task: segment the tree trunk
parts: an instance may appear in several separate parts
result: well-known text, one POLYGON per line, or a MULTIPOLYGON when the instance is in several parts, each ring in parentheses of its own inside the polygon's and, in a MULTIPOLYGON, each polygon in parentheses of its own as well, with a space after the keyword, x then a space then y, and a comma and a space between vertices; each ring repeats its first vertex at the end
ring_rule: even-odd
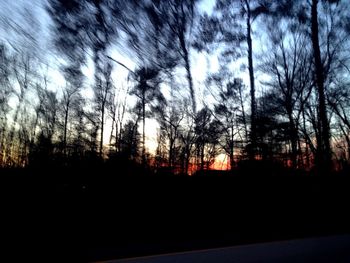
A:
POLYGON ((145 142, 145 120, 146 116, 145 109, 145 89, 144 85, 146 85, 146 83, 144 83, 142 87, 142 120, 143 124, 142 137, 142 165, 146 166, 145 165, 146 163, 146 159, 145 142))
POLYGON ((242 91, 242 86, 240 86, 239 89, 239 97, 240 103, 242 114, 242 119, 244 127, 245 137, 247 141, 248 139, 248 132, 246 120, 244 105, 242 91))
POLYGON ((292 168, 297 168, 297 151, 298 145, 297 147, 298 141, 298 134, 296 128, 291 110, 289 110, 288 113, 289 123, 290 137, 291 147, 292 149, 291 154, 292 168))
POLYGON ((68 123, 69 107, 69 99, 66 105, 65 113, 64 124, 64 128, 63 145, 63 152, 64 156, 66 156, 67 140, 67 129, 68 123))
POLYGON ((230 152, 230 157, 229 155, 230 161, 230 170, 233 171, 234 165, 234 154, 233 150, 231 151, 230 152))
POLYGON ((172 132, 170 133, 169 144, 169 157, 168 164, 171 169, 173 165, 173 149, 174 141, 172 137, 172 132))
POLYGON ((119 137, 118 132, 118 123, 119 122, 115 121, 115 136, 114 134, 115 138, 115 149, 116 153, 119 152, 119 139, 118 135, 119 137))
POLYGON ((9 136, 9 141, 7 147, 7 151, 5 155, 7 159, 6 161, 6 165, 12 166, 15 164, 13 160, 14 160, 15 156, 14 155, 14 150, 15 144, 14 142, 16 130, 16 125, 18 121, 18 118, 22 108, 22 104, 24 99, 24 91, 21 90, 17 107, 13 118, 12 125, 9 136))
POLYGON ((249 156, 251 160, 255 159, 255 155, 257 139, 256 132, 256 111, 255 90, 254 74, 253 61, 252 47, 251 28, 251 14, 249 2, 246 0, 245 3, 246 3, 247 19, 246 21, 247 25, 247 34, 248 56, 248 65, 250 82, 250 86, 251 108, 251 132, 250 130, 251 150, 249 156))
POLYGON ((200 170, 203 171, 204 169, 204 155, 205 145, 203 142, 200 149, 200 159, 201 163, 200 170))
POLYGON ((195 94, 193 85, 193 81, 192 77, 191 70, 189 55, 185 42, 185 36, 182 34, 180 34, 179 38, 185 64, 185 66, 187 77, 190 93, 192 105, 193 114, 197 113, 196 112, 196 105, 195 94))
POLYGON ((234 165, 234 128, 232 124, 231 129, 231 135, 230 150, 230 168, 232 172, 234 165))
POLYGON ((101 115, 101 127, 100 142, 100 151, 99 153, 101 158, 103 155, 103 141, 104 125, 104 120, 105 110, 104 103, 102 104, 101 115))
MULTIPOLYGON (((117 129, 116 118, 116 110, 113 111, 112 121, 111 128, 111 132, 109 138, 109 146, 113 145, 112 144, 112 140, 114 133, 115 126, 117 129)), ((117 137, 115 137, 115 142, 114 147, 115 145, 115 149, 117 152, 117 137)))
POLYGON ((318 0, 312 0, 311 15, 311 36, 314 55, 315 71, 316 77, 316 81, 319 100, 318 104, 318 108, 320 127, 320 139, 318 147, 319 148, 318 159, 317 163, 319 171, 324 174, 328 174, 332 168, 331 158, 330 137, 330 133, 329 122, 327 116, 326 102, 325 98, 324 77, 323 67, 319 43, 318 28, 318 13, 317 9, 318 5, 318 0))
POLYGON ((347 130, 346 132, 343 126, 341 125, 339 125, 339 127, 342 132, 344 137, 347 144, 347 160, 349 160, 350 158, 350 139, 348 135, 348 134, 347 130))

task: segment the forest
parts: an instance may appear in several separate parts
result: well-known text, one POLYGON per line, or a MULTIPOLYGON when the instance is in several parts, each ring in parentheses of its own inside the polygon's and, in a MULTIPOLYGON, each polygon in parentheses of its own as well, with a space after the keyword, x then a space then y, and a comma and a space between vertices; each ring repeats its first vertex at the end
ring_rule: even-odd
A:
POLYGON ((350 159, 350 37, 350 15, 347 0, 270 1, 260 0, 174 0, 168 1, 54 0, 38 1, 16 6, 16 13, 9 3, 4 3, 0 19, 0 164, 2 168, 68 168, 90 165, 128 166, 159 173, 191 174, 212 169, 233 170, 248 161, 265 161, 291 169, 326 174, 336 171, 348 171, 350 159), (156 131, 148 132, 147 126, 156 126, 156 131))

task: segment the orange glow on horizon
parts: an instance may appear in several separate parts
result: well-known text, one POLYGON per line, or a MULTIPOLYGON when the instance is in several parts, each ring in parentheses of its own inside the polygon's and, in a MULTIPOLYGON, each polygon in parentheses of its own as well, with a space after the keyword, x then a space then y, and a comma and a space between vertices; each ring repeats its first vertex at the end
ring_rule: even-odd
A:
POLYGON ((229 170, 231 168, 230 165, 228 158, 229 157, 225 154, 221 154, 216 157, 214 162, 210 167, 211 170, 229 170))

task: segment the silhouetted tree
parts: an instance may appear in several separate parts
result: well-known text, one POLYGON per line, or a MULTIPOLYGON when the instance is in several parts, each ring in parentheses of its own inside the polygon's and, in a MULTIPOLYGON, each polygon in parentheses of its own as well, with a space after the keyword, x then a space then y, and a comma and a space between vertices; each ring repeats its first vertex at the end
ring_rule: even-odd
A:
MULTIPOLYGON (((215 11, 212 17, 206 16, 203 17, 201 23, 203 27, 199 38, 206 43, 211 43, 220 42, 225 44, 222 54, 223 58, 228 62, 232 59, 238 59, 242 54, 239 48, 241 43, 245 43, 247 46, 247 55, 249 75, 250 85, 250 97, 251 101, 250 106, 251 110, 250 119, 250 141, 251 145, 249 148, 251 149, 249 154, 251 159, 253 159, 255 154, 256 140, 256 122, 255 124, 256 112, 255 84, 252 37, 252 25, 256 18, 260 15, 268 12, 268 4, 264 1, 247 0, 237 1, 239 0, 226 1, 216 0, 215 11)), ((197 42, 196 46, 200 49, 204 48, 202 44, 197 42)))
POLYGON ((86 55, 85 51, 88 45, 89 21, 90 16, 89 13, 89 7, 86 1, 72 0, 73 1, 57 0, 49 0, 46 8, 53 22, 53 27, 51 28, 53 36, 53 41, 55 46, 71 64, 75 64, 75 68, 79 69, 80 65, 86 61, 86 55))
POLYGON ((31 140, 28 156, 30 166, 40 167, 40 164, 47 167, 54 162, 54 155, 56 146, 54 140, 55 135, 57 126, 57 122, 58 116, 57 117, 59 103, 55 92, 49 90, 44 87, 38 86, 36 87, 37 95, 39 98, 39 103, 37 107, 36 125, 38 126, 39 132, 35 139, 31 140))
POLYGON ((55 38, 55 44, 58 49, 71 62, 66 71, 74 75, 67 79, 73 80, 74 76, 79 77, 82 63, 86 61, 86 52, 88 49, 92 50, 92 56, 95 69, 94 73, 95 79, 95 84, 93 87, 95 97, 94 100, 96 108, 100 114, 95 116, 99 119, 94 122, 100 130, 100 139, 99 150, 100 156, 102 156, 103 146, 103 137, 105 122, 105 113, 107 96, 111 89, 111 81, 110 76, 112 67, 107 56, 107 48, 111 46, 112 39, 116 36, 117 28, 112 21, 112 7, 110 2, 104 0, 68 1, 51 0, 47 8, 54 22, 55 38))
POLYGON ((304 26, 304 32, 309 36, 312 47, 314 67, 315 86, 317 91, 318 101, 317 107, 319 136, 317 136, 317 149, 316 162, 321 173, 328 174, 332 167, 332 156, 330 140, 330 119, 327 113, 327 105, 326 101, 327 91, 327 79, 329 76, 329 69, 334 56, 332 45, 337 42, 335 31, 336 29, 347 30, 347 24, 342 21, 339 23, 333 23, 336 16, 340 18, 346 19, 347 15, 341 15, 340 9, 345 10, 343 1, 322 1, 322 5, 319 0, 310 0, 308 1, 281 1, 274 3, 271 7, 271 14, 280 18, 282 17, 287 18, 304 26), (334 12, 336 8, 340 12, 334 12))
POLYGON ((6 137, 8 126, 8 113, 10 112, 10 108, 9 101, 11 96, 13 92, 13 89, 11 85, 11 60, 10 56, 9 51, 5 44, 1 44, 0 47, 0 106, 0 167, 5 165, 5 160, 6 156, 5 151, 7 142, 6 137))
POLYGON ((20 124, 22 115, 25 111, 25 106, 26 102, 25 99, 29 89, 32 84, 33 79, 35 72, 34 59, 32 55, 24 52, 25 53, 18 53, 14 56, 12 65, 13 67, 13 72, 17 85, 17 87, 14 92, 17 98, 17 103, 13 114, 11 127, 9 131, 7 144, 6 157, 6 161, 7 165, 12 166, 16 166, 16 160, 19 144, 18 145, 19 134, 19 130, 24 127, 20 124))
POLYGON ((41 91, 40 89, 38 96, 42 97, 42 104, 40 110, 40 114, 39 123, 40 129, 45 137, 46 138, 52 140, 53 136, 55 132, 56 126, 58 106, 58 102, 57 97, 55 92, 46 89, 42 89, 41 91))
POLYGON ((161 103, 164 102, 164 98, 159 88, 160 81, 159 76, 159 70, 152 68, 143 68, 143 67, 136 70, 131 76, 136 82, 134 88, 130 90, 130 94, 135 95, 138 99, 139 106, 141 110, 142 122, 142 161, 144 165, 146 162, 146 143, 145 145, 146 139, 145 129, 146 117, 146 106, 150 104, 151 102, 155 100, 161 103))
POLYGON ((256 153, 259 159, 265 161, 269 161, 278 160, 278 158, 284 159, 282 151, 283 146, 288 139, 288 125, 280 120, 279 121, 279 116, 281 113, 279 104, 276 102, 280 99, 272 92, 267 92, 258 98, 258 103, 259 107, 257 113, 257 137, 259 140, 256 153))
POLYGON ((166 146, 168 150, 167 159, 168 157, 168 166, 173 169, 178 158, 179 145, 178 147, 177 142, 180 138, 179 135, 181 127, 181 123, 184 117, 185 113, 180 110, 179 105, 180 101, 176 100, 171 100, 173 101, 168 101, 168 105, 167 109, 161 108, 156 112, 159 114, 160 130, 164 133, 163 136, 167 141, 166 146))
POLYGON ((76 104, 80 102, 79 92, 82 88, 82 75, 79 69, 73 67, 69 67, 71 68, 66 67, 64 72, 67 83, 66 87, 63 90, 63 96, 61 102, 63 113, 63 136, 62 140, 63 154, 66 155, 67 151, 67 145, 68 129, 70 117, 72 109, 76 104))
POLYGON ((331 160, 330 133, 329 120, 327 116, 326 102, 325 91, 325 79, 320 47, 319 40, 318 4, 318 0, 312 0, 311 5, 311 39, 313 48, 314 58, 315 71, 316 83, 319 99, 318 109, 319 113, 321 133, 318 143, 318 148, 319 154, 318 158, 319 166, 323 171, 323 167, 327 173, 330 171, 332 165, 331 160))
POLYGON ((183 125, 182 125, 180 131, 179 129, 180 145, 180 168, 181 174, 189 174, 190 170, 191 161, 193 149, 195 145, 196 138, 194 130, 195 126, 194 118, 192 114, 190 113, 188 109, 188 105, 190 102, 184 98, 184 102, 182 104, 182 109, 181 109, 184 113, 183 125))
POLYGON ((217 147, 220 135, 218 122, 213 121, 213 117, 211 111, 206 105, 204 108, 197 112, 195 119, 195 128, 194 126, 195 139, 196 163, 196 168, 203 172, 204 168, 208 169, 213 162, 218 152, 217 147))
POLYGON ((108 53, 107 49, 109 48, 112 43, 113 38, 117 35, 117 27, 111 23, 113 21, 112 10, 112 3, 105 0, 91 0, 92 10, 92 16, 90 26, 90 32, 91 48, 93 52, 93 60, 95 69, 94 73, 95 79, 95 83, 93 87, 95 97, 94 101, 96 105, 96 109, 100 114, 98 122, 99 122, 100 133, 99 150, 100 157, 102 157, 103 149, 103 140, 105 124, 107 101, 113 87, 112 86, 111 77, 112 65, 107 57, 108 53))
POLYGON ((128 42, 136 52, 139 59, 144 65, 155 67, 165 72, 169 72, 176 66, 183 62, 186 72, 186 76, 191 98, 192 112, 196 112, 196 101, 191 70, 190 53, 190 41, 189 36, 195 17, 196 11, 195 7, 198 0, 187 0, 183 1, 175 0, 169 1, 155 1, 151 3, 148 1, 132 1, 127 12, 124 12, 122 27, 129 37, 128 42))
POLYGON ((96 80, 94 92, 95 97, 94 100, 96 107, 97 112, 99 112, 98 121, 100 124, 100 131, 99 152, 100 156, 102 157, 103 149, 103 138, 105 129, 106 113, 107 108, 108 104, 108 100, 111 95, 112 89, 113 91, 113 86, 111 78, 111 74, 112 68, 111 64, 107 63, 105 70, 104 68, 102 73, 103 73, 102 77, 104 78, 99 78, 96 80))
POLYGON ((261 70, 265 73, 271 75, 272 80, 268 82, 263 83, 272 88, 278 98, 274 101, 280 108, 280 113, 283 118, 286 117, 288 121, 287 137, 291 145, 291 152, 290 157, 293 169, 297 167, 298 148, 299 142, 299 134, 298 129, 301 116, 301 112, 304 108, 303 105, 307 99, 303 96, 305 93, 310 94, 313 83, 311 73, 312 72, 311 55, 306 37, 297 28, 288 34, 280 28, 276 28, 276 24, 272 24, 270 36, 271 44, 269 47, 271 54, 267 54, 264 62, 261 66, 261 70))
POLYGON ((124 126, 121 133, 120 140, 120 154, 126 158, 130 160, 134 160, 134 161, 138 160, 138 159, 140 155, 139 151, 140 139, 140 135, 138 132, 138 121, 135 121, 129 120, 124 126))
MULTIPOLYGON (((52 40, 55 48, 64 59, 66 63, 60 68, 66 80, 67 85, 63 91, 63 97, 61 101, 63 110, 63 131, 62 140, 63 154, 66 155, 67 151, 68 124, 70 115, 73 112, 72 107, 75 103, 77 97, 82 86, 83 75, 81 71, 81 67, 86 61, 86 51, 90 45, 89 34, 91 11, 86 1, 78 1, 48 0, 46 8, 53 22, 51 29, 52 40)), ((80 121, 83 121, 82 116, 85 114, 80 114, 80 121)))
MULTIPOLYGON (((5 33, 0 46, 0 166, 19 167, 38 164, 73 166, 90 163, 104 165, 118 164, 122 160, 144 169, 148 160, 152 168, 152 153, 147 153, 147 122, 152 118, 158 122, 158 146, 154 166, 167 171, 186 174, 210 168, 218 154, 225 154, 230 160, 231 168, 235 167, 235 160, 242 158, 284 161, 286 166, 309 169, 314 164, 320 174, 329 173, 335 160, 344 167, 350 158, 349 79, 350 58, 348 54, 350 27, 350 15, 346 0, 269 1, 265 0, 216 0, 210 14, 200 17, 199 0, 132 0, 128 1, 92 0, 47 0, 43 4, 52 21, 37 20, 36 7, 31 10, 23 1, 18 6, 18 15, 0 14, 0 23, 5 33), (193 74, 193 55, 195 50, 207 52, 207 81, 202 83, 193 74), (237 75, 235 64, 241 63, 241 59, 246 60, 248 89, 243 85, 243 80, 232 77, 237 75), (130 74, 124 86, 122 79, 115 80, 121 65, 130 74), (213 74, 211 61, 215 57, 219 63, 219 70, 213 74), (109 153, 104 156, 107 131, 109 136, 109 153), (47 31, 53 46, 45 46, 47 31), (196 87, 203 92, 197 94, 196 87), (250 106, 251 114, 245 110, 250 106), (65 84, 60 84, 63 76, 65 84)), ((242 65, 239 70, 244 73, 246 66, 242 65)))
POLYGON ((330 90, 327 97, 327 102, 334 113, 337 120, 338 126, 338 131, 340 132, 340 136, 346 143, 346 150, 347 160, 350 160, 350 121, 349 117, 350 107, 350 95, 348 87, 349 84, 346 82, 344 83, 339 83, 330 90))
POLYGON ((205 148, 207 141, 208 143, 209 130, 209 126, 212 118, 210 110, 206 107, 204 107, 204 108, 197 112, 195 119, 195 126, 194 130, 196 137, 196 147, 197 169, 204 170, 204 166, 205 148))
POLYGON ((196 7, 197 0, 186 0, 182 1, 174 0, 169 2, 169 8, 171 11, 167 19, 169 24, 170 29, 177 38, 178 47, 177 48, 184 62, 187 76, 188 85, 190 93, 193 113, 195 114, 197 109, 196 102, 195 92, 193 84, 193 79, 191 71, 190 52, 190 42, 188 39, 188 35, 191 31, 196 12, 195 5, 196 7))
POLYGON ((240 140, 242 141, 241 128, 239 127, 240 119, 242 123, 244 131, 245 139, 247 139, 247 132, 245 122, 245 115, 244 108, 242 100, 243 84, 241 79, 234 79, 233 82, 228 82, 225 88, 222 88, 219 94, 220 101, 215 106, 215 114, 220 125, 222 133, 224 139, 221 146, 228 155, 230 159, 231 170, 234 168, 234 151, 235 153, 234 145, 236 140, 236 136, 239 135, 240 140))
MULTIPOLYGON (((113 115, 112 119, 113 121, 114 119, 115 133, 115 148, 117 152, 120 152, 121 133, 122 131, 125 117, 127 108, 127 101, 129 93, 130 88, 129 84, 127 88, 124 92, 126 92, 125 93, 123 97, 120 100, 114 99, 114 105, 112 102, 110 105, 112 115, 113 115)), ((112 120, 111 139, 112 139, 113 129, 113 122, 112 120)), ((119 89, 120 93, 121 89, 119 89)))

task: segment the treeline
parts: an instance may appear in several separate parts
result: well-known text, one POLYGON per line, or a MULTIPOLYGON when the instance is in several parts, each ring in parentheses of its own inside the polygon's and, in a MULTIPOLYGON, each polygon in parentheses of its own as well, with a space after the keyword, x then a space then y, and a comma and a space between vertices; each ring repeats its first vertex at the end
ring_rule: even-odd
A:
MULTIPOLYGON (((10 23, 3 17, 1 21, 14 26, 18 35, 22 35, 22 44, 3 40, 0 46, 0 167, 60 167, 107 162, 122 165, 127 163, 160 171, 186 174, 218 167, 218 156, 225 156, 226 169, 234 169, 240 160, 262 160, 278 162, 294 169, 316 169, 320 173, 328 173, 335 169, 346 169, 350 160, 350 118, 349 59, 350 13, 346 1, 309 1, 218 0, 208 13, 202 10, 207 2, 198 0, 142 1, 74 0, 47 0, 42 9, 51 19, 45 27, 49 33, 50 50, 40 49, 40 36, 33 36, 17 24, 10 23), (205 56, 210 63, 216 58, 220 66, 216 72, 206 71, 206 81, 199 84, 194 73, 194 56, 205 56), (157 146, 155 154, 148 151, 146 127, 150 119, 156 120, 159 126, 156 136, 157 146), (50 78, 54 60, 66 82, 65 87, 58 87, 50 78), (116 50, 123 52, 137 65, 131 70, 114 56, 116 50), (89 81, 84 69, 89 63, 93 65, 93 81, 89 81), (116 71, 128 71, 128 80, 117 79, 116 71), (250 79, 246 84, 239 76, 241 72, 246 72, 250 79), (33 48, 23 48, 23 41, 33 48), (87 97, 87 90, 91 90, 92 98, 87 97)), ((34 17, 27 14, 24 19, 33 21, 34 17)))

